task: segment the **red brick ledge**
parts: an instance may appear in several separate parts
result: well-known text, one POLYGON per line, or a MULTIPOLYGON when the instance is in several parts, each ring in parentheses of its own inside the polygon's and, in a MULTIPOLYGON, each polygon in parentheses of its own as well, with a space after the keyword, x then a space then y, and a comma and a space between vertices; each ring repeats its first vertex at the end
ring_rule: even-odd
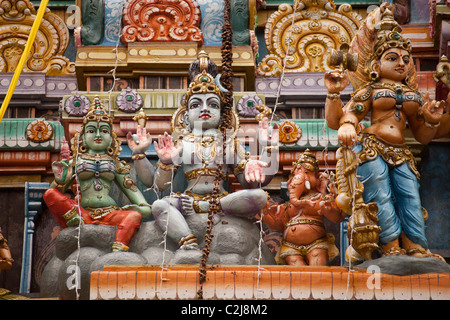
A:
MULTIPOLYGON (((259 299, 288 300, 398 300, 450 300, 450 273, 434 273, 400 276, 384 274, 376 274, 368 273, 364 270, 352 271, 345 267, 303 267, 281 266, 261 266, 258 280, 258 266, 220 266, 208 268, 207 279, 203 286, 203 299, 208 300, 232 299, 253 300, 259 299)), ((165 266, 163 273, 160 266, 105 266, 103 271, 95 271, 91 273, 90 300, 153 300, 196 299, 199 287, 198 278, 198 266, 192 265, 178 265, 174 266, 165 266)))

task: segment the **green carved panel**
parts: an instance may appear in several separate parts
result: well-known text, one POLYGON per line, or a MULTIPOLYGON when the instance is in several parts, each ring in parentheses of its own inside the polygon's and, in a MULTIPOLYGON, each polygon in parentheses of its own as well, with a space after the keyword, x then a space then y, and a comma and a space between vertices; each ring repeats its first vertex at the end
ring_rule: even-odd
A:
POLYGON ((91 0, 89 1, 82 1, 81 3, 82 23, 83 25, 81 29, 81 37, 83 45, 97 45, 101 43, 103 39, 104 33, 104 19, 105 11, 104 0, 91 0))

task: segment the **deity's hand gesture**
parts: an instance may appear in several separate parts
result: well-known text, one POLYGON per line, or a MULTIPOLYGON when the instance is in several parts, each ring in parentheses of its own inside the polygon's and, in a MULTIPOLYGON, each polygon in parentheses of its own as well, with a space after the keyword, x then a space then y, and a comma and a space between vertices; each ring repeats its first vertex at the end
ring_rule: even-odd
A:
POLYGON ((150 134, 146 132, 146 129, 141 127, 142 126, 138 125, 136 134, 131 134, 131 132, 128 132, 127 137, 128 146, 129 146, 133 154, 138 154, 145 153, 151 145, 152 139, 150 134))
POLYGON ((155 141, 154 144, 156 152, 161 162, 168 165, 176 163, 179 159, 182 146, 181 142, 178 146, 175 146, 174 141, 173 143, 172 138, 166 131, 162 137, 161 134, 158 138, 158 142, 155 141))
POLYGON ((264 117, 262 121, 259 122, 258 133, 258 137, 260 145, 264 147, 270 148, 274 148, 278 147, 279 141, 279 136, 278 125, 276 124, 275 123, 272 129, 270 129, 269 122, 267 117, 264 117))
POLYGON ((349 83, 348 77, 347 77, 346 73, 341 70, 337 69, 337 70, 326 72, 324 76, 324 83, 329 93, 338 93, 345 89, 349 83))
POLYGON ((71 178, 73 171, 73 167, 70 165, 68 160, 64 159, 60 161, 56 161, 52 163, 52 170, 55 176, 55 182, 60 185, 65 185, 67 181, 71 178))
POLYGON ((244 172, 245 180, 249 183, 253 182, 262 183, 264 182, 266 177, 264 173, 264 169, 268 167, 269 165, 265 162, 257 160, 249 160, 246 165, 245 168, 244 172))
MULTIPOLYGON (((436 101, 434 100, 430 101, 429 94, 429 92, 425 92, 425 102, 422 107, 423 116, 425 121, 425 123, 427 123, 431 125, 437 125, 440 121, 442 117, 444 109, 445 104, 444 100, 440 101, 436 101)), ((450 93, 449 96, 450 98, 450 93)))

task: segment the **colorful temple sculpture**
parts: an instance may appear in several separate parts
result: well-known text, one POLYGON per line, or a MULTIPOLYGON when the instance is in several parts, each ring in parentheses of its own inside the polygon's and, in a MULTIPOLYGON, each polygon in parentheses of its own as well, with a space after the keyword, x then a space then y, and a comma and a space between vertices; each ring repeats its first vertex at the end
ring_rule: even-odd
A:
MULTIPOLYGON (((450 248, 448 167, 450 130, 449 101, 450 82, 448 1, 409 0, 114 0, 102 1, 62 0, 50 1, 4 118, 0 120, 0 284, 0 297, 60 299, 66 300, 253 299, 386 299, 450 299, 450 248)), ((0 5, 0 101, 5 97, 41 2, 28 0, 3 0, 0 5)))

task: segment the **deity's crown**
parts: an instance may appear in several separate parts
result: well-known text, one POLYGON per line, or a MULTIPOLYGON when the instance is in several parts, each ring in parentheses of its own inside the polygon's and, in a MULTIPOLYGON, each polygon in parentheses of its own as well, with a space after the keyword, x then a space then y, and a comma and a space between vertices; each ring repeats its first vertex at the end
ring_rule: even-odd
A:
POLYGON ((102 122, 106 122, 110 124, 112 127, 113 121, 113 120, 111 116, 109 116, 107 111, 105 107, 100 101, 99 97, 97 96, 96 96, 93 103, 91 104, 89 109, 83 120, 83 125, 90 121, 102 122))
POLYGON ((378 29, 376 33, 376 37, 372 57, 374 59, 379 59, 383 53, 387 50, 391 48, 398 48, 406 50, 411 53, 411 43, 409 39, 404 39, 400 33, 402 29, 398 23, 394 18, 393 11, 393 5, 387 5, 383 6, 384 10, 379 25, 375 26, 378 29))
POLYGON ((218 95, 222 102, 224 101, 224 93, 221 88, 219 83, 216 82, 221 80, 215 78, 208 72, 209 70, 210 60, 208 55, 204 50, 200 51, 198 56, 199 64, 199 74, 195 75, 190 84, 184 99, 186 103, 192 95, 197 94, 213 93, 218 95))
POLYGON ((319 164, 314 155, 309 149, 307 149, 298 157, 297 161, 293 162, 293 167, 292 171, 293 171, 298 168, 303 167, 311 171, 318 171, 319 169, 319 164))

